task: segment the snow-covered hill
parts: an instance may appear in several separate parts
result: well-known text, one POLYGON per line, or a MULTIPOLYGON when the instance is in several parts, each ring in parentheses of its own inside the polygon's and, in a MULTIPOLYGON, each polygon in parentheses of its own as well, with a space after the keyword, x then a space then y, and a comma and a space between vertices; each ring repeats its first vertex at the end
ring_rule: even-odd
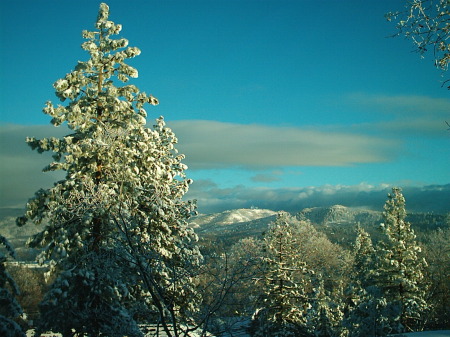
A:
POLYGON ((239 223, 252 221, 258 219, 264 218, 272 216, 276 214, 276 212, 271 210, 265 209, 236 209, 234 210, 228 210, 220 213, 216 213, 207 215, 199 215, 193 218, 190 222, 193 227, 198 227, 207 224, 211 224, 220 225, 220 226, 239 223))
POLYGON ((341 224, 347 223, 352 224, 360 222, 361 223, 368 223, 372 224, 381 222, 382 217, 382 213, 378 211, 374 211, 365 209, 353 208, 340 205, 335 205, 330 207, 320 207, 306 208, 298 213, 299 218, 311 221, 313 223, 322 225, 341 224))
POLYGON ((191 224, 199 235, 217 235, 223 237, 221 238, 237 239, 254 235, 259 235, 267 229, 268 224, 274 220, 277 212, 266 209, 236 209, 208 215, 200 215, 191 220, 191 224))

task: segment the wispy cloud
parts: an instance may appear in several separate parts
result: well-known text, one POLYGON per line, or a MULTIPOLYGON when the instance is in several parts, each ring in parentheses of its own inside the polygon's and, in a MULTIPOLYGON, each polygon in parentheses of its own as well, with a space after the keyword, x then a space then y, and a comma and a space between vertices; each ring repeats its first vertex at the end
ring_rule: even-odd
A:
POLYGON ((360 105, 364 105, 372 107, 381 107, 385 112, 389 111, 399 115, 410 116, 411 112, 417 115, 431 114, 437 116, 448 116, 450 109, 450 99, 444 98, 440 98, 418 95, 393 95, 379 94, 357 93, 352 93, 347 96, 348 101, 360 105))
POLYGON ((279 181, 281 180, 280 176, 283 175, 283 172, 279 170, 275 170, 267 173, 259 173, 251 177, 251 181, 256 182, 268 183, 273 182, 279 181))
POLYGON ((361 93, 353 93, 346 97, 346 101, 363 109, 369 109, 377 111, 384 116, 377 116, 378 121, 370 124, 356 126, 367 129, 369 128, 390 133, 419 136, 434 137, 447 137, 448 133, 446 131, 447 127, 445 121, 450 120, 450 99, 415 95, 380 95, 361 93))
POLYGON ((174 130, 180 141, 179 149, 187 155, 187 164, 194 169, 237 167, 260 168, 288 166, 345 166, 363 163, 385 162, 391 159, 399 149, 399 142, 391 139, 341 131, 324 131, 315 129, 294 127, 267 126, 254 124, 250 125, 201 120, 170 121, 169 125, 174 130))

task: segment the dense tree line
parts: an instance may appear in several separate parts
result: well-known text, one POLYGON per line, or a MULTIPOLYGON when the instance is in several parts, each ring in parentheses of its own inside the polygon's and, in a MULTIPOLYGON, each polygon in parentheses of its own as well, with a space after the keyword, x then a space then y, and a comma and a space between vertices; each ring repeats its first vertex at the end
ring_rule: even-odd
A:
MULTIPOLYGON (((356 240, 350 249, 331 242, 324 233, 318 231, 308 222, 282 212, 270 226, 263 238, 245 238, 246 245, 261 253, 260 257, 252 255, 252 262, 259 258, 258 268, 249 271, 259 292, 242 286, 239 296, 234 298, 235 308, 239 302, 243 309, 235 311, 240 315, 252 313, 251 333, 256 336, 384 336, 388 334, 439 328, 448 328, 449 309, 448 304, 448 275, 450 229, 429 231, 422 242, 418 241, 406 218, 405 200, 400 189, 394 188, 388 196, 383 215, 384 221, 378 228, 380 239, 374 244, 369 234, 360 225, 356 226, 356 240)), ((224 305, 222 316, 231 315, 224 305)), ((229 251, 234 252, 234 245, 229 251)))

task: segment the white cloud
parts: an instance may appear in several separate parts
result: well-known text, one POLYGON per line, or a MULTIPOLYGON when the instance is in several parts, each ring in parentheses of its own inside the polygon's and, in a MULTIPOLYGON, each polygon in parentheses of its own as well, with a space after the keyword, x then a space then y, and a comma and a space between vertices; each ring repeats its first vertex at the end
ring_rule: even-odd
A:
POLYGON ((187 156, 186 162, 192 169, 202 169, 232 167, 262 168, 288 166, 345 166, 363 163, 385 162, 391 159, 398 149, 399 144, 396 140, 348 132, 326 131, 308 128, 271 126, 253 124, 249 125, 201 120, 186 120, 184 121, 173 121, 168 124, 178 136, 180 142, 179 150, 187 156))

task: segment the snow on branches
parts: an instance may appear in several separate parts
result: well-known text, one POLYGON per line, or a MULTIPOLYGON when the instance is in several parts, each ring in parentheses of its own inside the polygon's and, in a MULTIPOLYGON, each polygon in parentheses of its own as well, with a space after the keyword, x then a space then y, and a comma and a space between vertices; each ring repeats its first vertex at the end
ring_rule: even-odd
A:
POLYGON ((43 248, 38 261, 48 263, 57 277, 41 306, 43 319, 39 328, 92 334, 109 333, 110 318, 122 319, 117 326, 130 328, 124 334, 136 335, 136 324, 125 324, 135 313, 138 302, 147 304, 147 310, 160 317, 155 320, 170 321, 171 325, 179 324, 177 320, 194 312, 198 298, 191 284, 192 280, 186 268, 198 265, 202 257, 196 245, 197 237, 186 221, 195 211, 195 202, 181 200, 192 181, 186 178, 184 158, 176 149, 178 141, 173 131, 166 126, 163 117, 157 118, 152 128, 146 127, 147 115, 145 104, 158 105, 158 99, 125 82, 138 76, 138 70, 127 64, 127 60, 141 54, 138 48, 129 46, 126 39, 114 36, 120 33, 122 26, 109 20, 109 7, 102 2, 94 31, 83 31, 84 42, 81 47, 91 55, 87 61, 79 61, 72 71, 54 83, 55 94, 62 103, 57 105, 47 101, 43 111, 52 118, 51 123, 55 126, 66 124, 72 132, 62 138, 26 138, 30 147, 40 153, 47 151, 53 152, 53 161, 43 171, 63 170, 66 175, 51 188, 39 190, 27 204, 25 215, 17 219, 17 225, 23 225, 29 220, 36 223, 45 222, 46 228, 30 240, 30 246, 43 248), (83 325, 83 317, 100 317, 89 326, 83 325), (81 309, 78 316, 69 315, 68 311, 74 304, 81 309))

